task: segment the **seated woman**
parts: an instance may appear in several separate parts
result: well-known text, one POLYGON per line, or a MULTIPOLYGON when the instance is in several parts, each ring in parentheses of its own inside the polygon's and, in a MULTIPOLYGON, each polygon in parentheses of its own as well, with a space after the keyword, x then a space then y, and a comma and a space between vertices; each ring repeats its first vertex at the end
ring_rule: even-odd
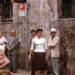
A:
POLYGON ((8 58, 7 58, 2 50, 0 50, 0 69, 6 66, 9 62, 8 58))
POLYGON ((9 62, 9 61, 6 55, 5 54, 5 50, 6 46, 5 42, 6 44, 7 42, 6 38, 2 35, 2 32, 0 32, 0 70, 6 66, 9 62))

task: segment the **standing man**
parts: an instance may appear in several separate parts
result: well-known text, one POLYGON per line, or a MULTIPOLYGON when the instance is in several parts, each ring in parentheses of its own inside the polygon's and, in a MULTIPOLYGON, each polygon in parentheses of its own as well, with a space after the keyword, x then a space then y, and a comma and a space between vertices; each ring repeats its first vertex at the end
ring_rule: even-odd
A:
POLYGON ((38 36, 36 36, 36 31, 35 30, 31 30, 31 33, 30 44, 32 43, 32 39, 38 36))
POLYGON ((16 32, 13 28, 13 30, 11 30, 9 36, 6 37, 8 41, 8 48, 7 46, 8 50, 8 55, 10 62, 9 67, 10 71, 16 73, 17 71, 17 66, 18 54, 19 42, 19 40, 16 36, 16 32))
POLYGON ((53 71, 54 74, 52 75, 59 75, 59 56, 60 58, 59 49, 59 36, 56 35, 57 31, 55 28, 51 28, 50 33, 50 38, 48 44, 49 50, 50 48, 51 58, 51 63, 53 71))
MULTIPOLYGON (((36 31, 35 30, 31 30, 31 33, 30 44, 32 44, 32 39, 36 38, 37 36, 36 35, 36 31)), ((32 72, 31 70, 31 75, 35 75, 35 72, 33 67, 31 66, 32 72)), ((34 64, 30 64, 32 65, 34 64)), ((32 59, 33 59, 33 58, 32 57, 32 59)))

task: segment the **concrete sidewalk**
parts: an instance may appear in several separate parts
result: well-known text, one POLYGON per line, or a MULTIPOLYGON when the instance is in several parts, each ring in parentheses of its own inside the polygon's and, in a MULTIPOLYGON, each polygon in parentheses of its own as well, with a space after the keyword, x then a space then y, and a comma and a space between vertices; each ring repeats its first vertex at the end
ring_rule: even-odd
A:
MULTIPOLYGON (((12 74, 15 75, 31 75, 31 71, 19 70, 17 71, 19 72, 12 74)), ((47 74, 50 75, 54 75, 52 74, 47 74)), ((39 75, 43 75, 41 74, 43 73, 39 74, 39 75)))
POLYGON ((31 75, 31 72, 29 71, 22 70, 18 70, 18 72, 13 74, 14 75, 31 75))

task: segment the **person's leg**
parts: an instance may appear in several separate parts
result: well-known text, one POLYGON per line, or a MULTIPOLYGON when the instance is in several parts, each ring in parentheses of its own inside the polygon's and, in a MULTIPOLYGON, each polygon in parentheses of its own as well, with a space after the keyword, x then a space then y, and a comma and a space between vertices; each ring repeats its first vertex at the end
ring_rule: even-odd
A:
POLYGON ((35 75, 34 66, 34 59, 32 55, 32 57, 31 68, 31 75, 35 75))
POLYGON ((13 72, 16 73, 17 71, 17 54, 12 54, 12 62, 13 72))
POLYGON ((35 75, 39 75, 39 71, 35 71, 35 75))
POLYGON ((47 71, 45 71, 44 70, 43 75, 47 75, 47 71))
POLYGON ((14 60, 17 60, 16 65, 16 69, 20 68, 19 67, 19 58, 17 53, 16 55, 16 59, 14 60))
POLYGON ((51 62, 51 57, 50 52, 49 52, 47 64, 47 73, 50 74, 52 73, 51 62))
POLYGON ((54 75, 59 75, 59 58, 57 57, 53 57, 55 58, 51 58, 52 63, 52 67, 54 75))
POLYGON ((12 58, 10 53, 8 56, 10 62, 8 66, 9 67, 9 71, 12 72, 13 72, 12 63, 12 58))
POLYGON ((35 72, 33 68, 31 71, 31 75, 35 75, 35 72))

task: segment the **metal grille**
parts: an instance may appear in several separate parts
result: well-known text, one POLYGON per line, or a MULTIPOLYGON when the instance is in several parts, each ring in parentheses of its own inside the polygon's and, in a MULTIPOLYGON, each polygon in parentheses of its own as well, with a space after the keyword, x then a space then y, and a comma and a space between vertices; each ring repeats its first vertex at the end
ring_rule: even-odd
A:
POLYGON ((15 0, 15 2, 20 3, 26 3, 27 0, 15 0))
POLYGON ((62 13, 62 17, 65 18, 75 18, 75 0, 62 0, 62 8, 61 9, 62 13))
POLYGON ((64 18, 75 18, 75 4, 64 4, 62 8, 62 13, 64 18))
POLYGON ((12 4, 9 2, 4 2, 6 3, 2 3, 2 14, 1 12, 2 17, 2 21, 7 21, 5 22, 12 21, 12 4))

